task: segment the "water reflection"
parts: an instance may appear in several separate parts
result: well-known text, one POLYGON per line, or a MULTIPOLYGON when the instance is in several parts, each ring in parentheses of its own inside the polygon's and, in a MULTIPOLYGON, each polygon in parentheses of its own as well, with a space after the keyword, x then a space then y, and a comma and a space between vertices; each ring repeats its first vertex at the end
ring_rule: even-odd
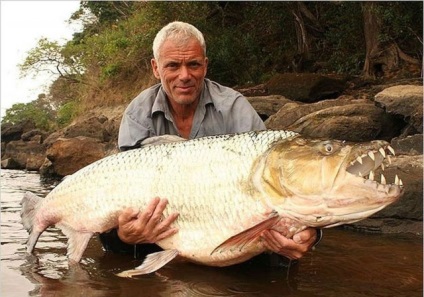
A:
POLYGON ((414 235, 393 235, 367 234, 339 229, 329 229, 324 232, 324 238, 318 248, 289 269, 282 268, 278 269, 244 265, 222 268, 214 268, 179 262, 168 265, 153 274, 129 279, 117 278, 116 273, 133 268, 141 263, 128 256, 116 255, 103 252, 100 244, 96 237, 91 240, 80 265, 69 266, 66 257, 66 239, 58 229, 51 228, 44 232, 36 246, 34 257, 25 254, 25 245, 28 235, 20 223, 19 213, 20 207, 19 203, 24 192, 29 190, 41 196, 46 195, 54 185, 40 183, 38 175, 16 171, 2 171, 1 222, 1 296, 345 296, 422 296, 423 292, 422 286, 423 250, 422 239, 414 235))

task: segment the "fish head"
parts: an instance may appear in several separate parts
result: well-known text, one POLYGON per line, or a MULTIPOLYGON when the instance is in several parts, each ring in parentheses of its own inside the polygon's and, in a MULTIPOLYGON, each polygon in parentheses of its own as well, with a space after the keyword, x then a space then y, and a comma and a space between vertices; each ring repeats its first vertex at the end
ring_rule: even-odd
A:
POLYGON ((386 141, 378 140, 365 143, 353 143, 336 140, 309 139, 300 137, 296 137, 277 144, 273 147, 267 156, 263 172, 263 179, 268 189, 272 189, 271 199, 273 204, 279 204, 280 212, 289 213, 292 217, 307 223, 311 226, 319 227, 332 226, 359 221, 371 215, 397 200, 403 192, 403 184, 397 175, 391 183, 387 182, 383 174, 376 179, 377 174, 390 162, 390 155, 394 155, 394 151, 386 141))

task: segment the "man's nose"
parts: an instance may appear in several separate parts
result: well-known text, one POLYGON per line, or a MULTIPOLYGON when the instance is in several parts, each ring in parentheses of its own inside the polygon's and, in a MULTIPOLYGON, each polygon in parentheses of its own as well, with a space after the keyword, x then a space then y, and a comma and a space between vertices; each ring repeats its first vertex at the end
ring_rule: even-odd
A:
POLYGON ((188 67, 184 65, 180 68, 179 78, 182 80, 186 80, 190 78, 190 72, 188 67))

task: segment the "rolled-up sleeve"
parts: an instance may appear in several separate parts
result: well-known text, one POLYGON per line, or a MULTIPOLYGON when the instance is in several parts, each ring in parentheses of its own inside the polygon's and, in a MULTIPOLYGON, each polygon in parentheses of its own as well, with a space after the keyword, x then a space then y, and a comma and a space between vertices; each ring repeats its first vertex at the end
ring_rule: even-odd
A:
POLYGON ((122 118, 119 130, 118 141, 118 146, 121 151, 127 150, 138 146, 140 142, 149 137, 150 133, 148 127, 135 119, 129 114, 125 112, 122 118))
POLYGON ((264 123, 256 111, 245 97, 240 94, 234 101, 233 105, 229 110, 229 122, 231 122, 233 131, 229 131, 229 133, 237 133, 258 130, 265 130, 266 128, 264 123))

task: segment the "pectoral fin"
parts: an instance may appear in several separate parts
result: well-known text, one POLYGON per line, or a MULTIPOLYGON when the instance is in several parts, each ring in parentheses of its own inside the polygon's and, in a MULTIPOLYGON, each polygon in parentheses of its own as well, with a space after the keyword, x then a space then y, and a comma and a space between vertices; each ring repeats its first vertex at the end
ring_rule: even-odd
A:
POLYGON ((211 255, 217 252, 222 252, 228 249, 232 249, 236 248, 242 250, 245 245, 250 243, 257 239, 264 230, 269 229, 278 222, 280 218, 277 212, 273 211, 268 218, 248 229, 231 237, 225 241, 217 247, 211 252, 211 255))
POLYGON ((124 277, 128 277, 130 278, 134 276, 139 275, 148 274, 156 271, 168 263, 176 257, 180 253, 176 250, 167 250, 158 252, 147 255, 147 256, 141 265, 132 270, 128 270, 117 274, 117 276, 124 277))

